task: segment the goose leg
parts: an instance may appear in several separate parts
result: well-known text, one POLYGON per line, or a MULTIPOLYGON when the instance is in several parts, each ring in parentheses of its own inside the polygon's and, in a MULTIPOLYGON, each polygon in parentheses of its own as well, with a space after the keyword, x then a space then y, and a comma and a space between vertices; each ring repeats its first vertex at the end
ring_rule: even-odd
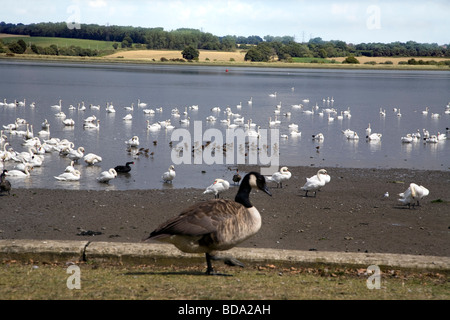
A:
POLYGON ((215 272, 212 266, 211 260, 212 261, 223 260, 226 265, 244 267, 244 264, 238 260, 231 257, 218 257, 214 255, 210 255, 209 253, 206 253, 207 269, 206 274, 209 275, 226 275, 224 274, 220 274, 215 272))

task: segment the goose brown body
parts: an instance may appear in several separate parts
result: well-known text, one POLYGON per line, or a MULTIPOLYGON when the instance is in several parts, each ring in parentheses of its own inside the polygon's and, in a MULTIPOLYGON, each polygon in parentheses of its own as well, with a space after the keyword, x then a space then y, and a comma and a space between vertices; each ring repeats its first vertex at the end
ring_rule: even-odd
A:
MULTIPOLYGON (((258 210, 249 202, 249 195, 252 188, 257 188, 271 195, 266 186, 265 178, 257 172, 251 172, 244 177, 234 201, 222 199, 218 199, 200 202, 191 206, 184 210, 177 216, 170 219, 162 224, 149 235, 144 241, 150 239, 171 243, 183 252, 192 253, 205 253, 208 267, 207 272, 209 274, 213 273, 210 260, 215 258, 217 251, 222 251, 230 249, 241 243, 258 232, 261 227, 262 220, 258 210)), ((234 260, 237 264, 243 266, 238 261, 234 260)), ((231 264, 229 259, 225 262, 231 264)))

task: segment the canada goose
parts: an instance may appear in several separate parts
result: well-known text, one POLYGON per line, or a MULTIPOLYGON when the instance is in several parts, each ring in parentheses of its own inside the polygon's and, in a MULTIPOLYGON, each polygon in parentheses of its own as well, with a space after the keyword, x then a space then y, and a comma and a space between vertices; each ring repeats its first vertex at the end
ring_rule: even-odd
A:
POLYGON ((8 192, 8 196, 9 194, 10 196, 11 184, 7 179, 6 181, 6 173, 8 172, 5 168, 0 176, 0 193, 7 192, 8 192))
POLYGON ((234 183, 235 184, 239 184, 239 182, 240 182, 242 178, 240 174, 239 175, 239 171, 240 170, 236 169, 236 173, 234 174, 232 179, 234 183))
POLYGON ((117 173, 127 173, 131 171, 131 169, 130 164, 134 164, 134 162, 126 162, 126 164, 124 165, 119 165, 114 168, 117 173))
POLYGON ((252 189, 258 189, 270 195, 264 176, 256 172, 250 172, 243 179, 234 201, 221 199, 216 199, 197 203, 182 211, 180 215, 168 220, 152 232, 143 241, 153 239, 174 244, 180 250, 187 253, 205 253, 207 266, 206 274, 211 275, 215 273, 210 260, 222 260, 229 265, 243 267, 243 264, 235 259, 227 257, 216 257, 217 251, 229 250, 258 232, 261 227, 261 217, 257 209, 250 203, 249 196, 252 189))

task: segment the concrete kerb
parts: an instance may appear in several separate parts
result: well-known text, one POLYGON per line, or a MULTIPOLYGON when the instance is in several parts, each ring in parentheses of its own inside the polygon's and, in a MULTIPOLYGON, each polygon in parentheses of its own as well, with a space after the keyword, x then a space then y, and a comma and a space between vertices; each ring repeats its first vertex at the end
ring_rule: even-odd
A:
MULTIPOLYGON (((24 261, 55 262, 100 261, 113 263, 134 264, 156 263, 164 265, 176 264, 180 265, 204 263, 204 256, 200 254, 187 254, 180 251, 171 245, 152 243, 129 243, 85 241, 28 240, 0 240, 0 257, 1 261, 10 260, 24 261)), ((360 266, 367 267, 371 265, 376 265, 380 267, 385 267, 426 270, 450 270, 450 257, 409 255, 382 253, 363 253, 310 251, 267 249, 236 247, 224 253, 237 259, 247 264, 255 264, 278 263, 291 266, 300 265, 306 266, 311 265, 360 266)))

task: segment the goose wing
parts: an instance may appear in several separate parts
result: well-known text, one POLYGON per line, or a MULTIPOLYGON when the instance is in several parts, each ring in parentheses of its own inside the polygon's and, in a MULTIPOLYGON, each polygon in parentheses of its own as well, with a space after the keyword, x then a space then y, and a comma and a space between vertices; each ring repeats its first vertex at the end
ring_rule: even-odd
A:
POLYGON ((161 225, 155 230, 150 235, 147 239, 154 239, 163 238, 175 235, 190 236, 200 236, 214 233, 221 228, 222 225, 242 214, 246 211, 245 207, 237 202, 222 199, 218 200, 211 200, 196 204, 186 209, 179 215, 169 220, 161 225))

